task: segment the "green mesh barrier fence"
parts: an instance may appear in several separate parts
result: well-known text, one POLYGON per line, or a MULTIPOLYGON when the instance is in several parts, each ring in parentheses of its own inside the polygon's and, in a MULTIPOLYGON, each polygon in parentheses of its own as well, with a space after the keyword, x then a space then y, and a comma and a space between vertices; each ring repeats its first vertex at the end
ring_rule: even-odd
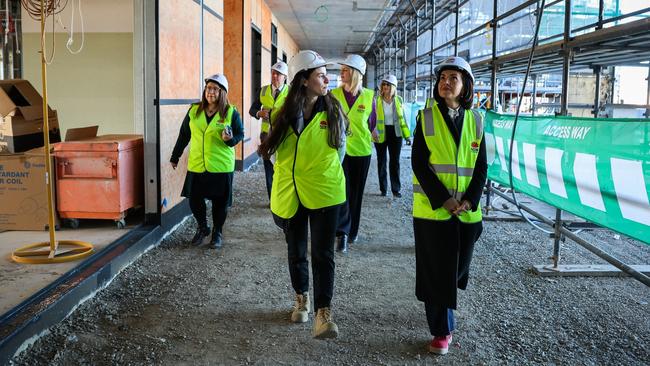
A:
MULTIPOLYGON (((605 119, 558 117, 520 117, 518 121, 514 140, 512 170, 514 189, 590 221, 650 244, 650 119, 605 119)), ((488 111, 485 116, 485 140, 489 165, 488 174, 489 179, 509 187, 509 174, 508 163, 514 116, 498 114, 488 111)))

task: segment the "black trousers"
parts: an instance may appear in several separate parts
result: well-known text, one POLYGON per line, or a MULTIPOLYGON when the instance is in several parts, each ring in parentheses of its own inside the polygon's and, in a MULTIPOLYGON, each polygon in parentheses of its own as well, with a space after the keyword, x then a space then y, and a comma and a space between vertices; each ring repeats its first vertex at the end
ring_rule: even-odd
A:
MULTIPOLYGON (((213 228, 220 234, 226 219, 228 209, 226 196, 220 196, 211 198, 212 206, 212 210, 213 228)), ((192 195, 189 199, 190 208, 199 227, 207 227, 206 207, 205 198, 198 195, 192 195)))
POLYGON ((334 206, 320 209, 310 210, 301 205, 294 217, 290 219, 285 230, 285 236, 288 247, 288 258, 289 270, 292 286, 296 293, 300 294, 309 292, 309 263, 307 257, 308 225, 311 232, 311 252, 314 300, 314 309, 317 309, 330 306, 333 295, 335 267, 334 258, 334 246, 338 212, 340 206, 334 206))
POLYGON ((272 186, 274 170, 273 163, 269 160, 263 160, 265 175, 266 186, 269 199, 270 199, 272 186))
POLYGON ((430 303, 425 303, 426 316, 430 332, 433 337, 450 335, 455 329, 455 321, 453 311, 452 309, 430 303))
POLYGON ((339 218, 338 227, 336 232, 338 236, 346 234, 352 237, 357 237, 358 233, 363 195, 371 159, 371 156, 357 157, 350 156, 346 154, 342 165, 346 181, 346 201, 341 207, 339 214, 339 218))
POLYGON ((396 135, 395 130, 396 126, 389 125, 385 127, 385 139, 383 143, 375 143, 375 147, 377 152, 377 157, 379 185, 381 192, 387 192, 386 152, 388 149, 389 159, 389 166, 391 189, 392 193, 399 193, 401 189, 400 174, 400 157, 403 140, 401 136, 396 135))

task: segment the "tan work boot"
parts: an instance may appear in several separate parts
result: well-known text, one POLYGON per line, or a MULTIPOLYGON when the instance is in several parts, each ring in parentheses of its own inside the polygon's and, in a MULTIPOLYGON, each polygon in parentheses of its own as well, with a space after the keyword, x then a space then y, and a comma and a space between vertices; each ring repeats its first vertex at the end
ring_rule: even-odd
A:
POLYGON ((293 308, 291 316, 291 321, 294 323, 302 323, 307 322, 310 304, 308 293, 302 294, 296 294, 296 299, 293 308))
POLYGON ((329 338, 334 338, 338 336, 338 328, 336 324, 332 321, 331 311, 329 307, 317 309, 317 313, 315 318, 313 334, 314 338, 322 339, 329 338))

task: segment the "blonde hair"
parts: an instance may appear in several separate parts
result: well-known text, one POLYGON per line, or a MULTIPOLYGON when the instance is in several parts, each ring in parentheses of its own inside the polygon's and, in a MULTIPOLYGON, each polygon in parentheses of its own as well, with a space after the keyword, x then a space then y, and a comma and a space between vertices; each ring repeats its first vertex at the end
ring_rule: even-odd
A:
POLYGON ((363 88, 362 83, 363 85, 363 75, 357 69, 347 66, 350 70, 351 75, 351 79, 349 85, 350 86, 348 91, 355 95, 359 94, 363 88))
POLYGON ((381 96, 383 97, 383 84, 389 85, 390 87, 390 97, 392 98, 395 96, 396 92, 396 86, 390 83, 384 81, 380 87, 381 96))

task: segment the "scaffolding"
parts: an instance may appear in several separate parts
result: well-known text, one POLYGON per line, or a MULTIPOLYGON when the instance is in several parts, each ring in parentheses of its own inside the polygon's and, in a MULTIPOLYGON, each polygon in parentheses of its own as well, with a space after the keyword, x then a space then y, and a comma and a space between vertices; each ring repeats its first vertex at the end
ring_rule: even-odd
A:
MULTIPOLYGON (((483 1, 477 0, 408 0, 389 2, 393 10, 384 14, 366 45, 366 55, 376 67, 376 82, 389 73, 395 74, 400 82, 399 89, 406 100, 423 102, 430 94, 435 81, 432 76, 432 66, 449 56, 457 55, 466 58, 472 66, 477 83, 476 90, 490 97, 500 91, 512 93, 508 86, 524 73, 533 36, 538 0, 483 1)), ((601 100, 600 95, 594 98, 594 104, 562 105, 562 95, 567 94, 566 88, 569 73, 594 75, 598 91, 603 73, 609 78, 612 71, 607 68, 618 66, 630 66, 649 67, 650 55, 650 2, 625 2, 626 8, 621 8, 621 0, 556 0, 547 2, 541 24, 539 40, 527 93, 536 89, 532 97, 545 98, 544 104, 531 102, 561 113, 563 108, 575 107, 601 111, 612 104, 612 100, 601 100)), ((509 98, 502 94, 496 105, 504 105, 509 98)), ((490 99, 484 104, 494 108, 494 100, 490 99)), ((634 107, 649 109, 647 104, 634 107)), ((646 111, 645 116, 650 118, 650 112, 646 111)))
MULTIPOLYGON (((548 113, 568 117, 571 107, 590 109, 594 117, 599 117, 612 100, 601 100, 602 76, 611 77, 612 67, 629 66, 644 67, 648 69, 646 104, 634 106, 645 109, 645 117, 650 119, 650 2, 644 1, 635 2, 615 0, 550 0, 546 2, 535 0, 407 0, 389 2, 394 10, 383 15, 365 46, 366 57, 372 60, 375 67, 375 83, 389 73, 396 75, 400 81, 398 88, 406 101, 422 102, 432 95, 431 91, 435 84, 433 66, 450 56, 461 56, 470 62, 476 81, 476 105, 498 111, 507 99, 529 96, 532 115, 539 106, 548 107, 548 113), (572 74, 593 74, 595 83, 593 103, 569 104, 569 81, 572 74), (531 81, 524 86, 520 79, 527 69, 539 10, 543 14, 530 72, 531 81)), ((560 242, 566 236, 650 287, 650 278, 605 253, 568 230, 562 222, 562 211, 557 208, 554 220, 545 220, 553 229, 553 266, 558 267, 560 242)), ((490 192, 494 189, 489 182, 486 208, 490 206, 490 192)))

